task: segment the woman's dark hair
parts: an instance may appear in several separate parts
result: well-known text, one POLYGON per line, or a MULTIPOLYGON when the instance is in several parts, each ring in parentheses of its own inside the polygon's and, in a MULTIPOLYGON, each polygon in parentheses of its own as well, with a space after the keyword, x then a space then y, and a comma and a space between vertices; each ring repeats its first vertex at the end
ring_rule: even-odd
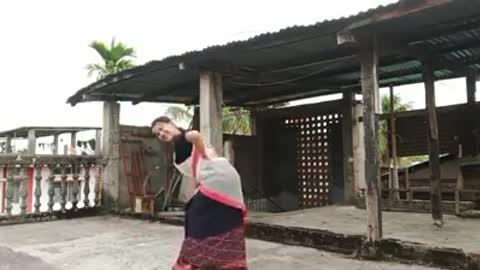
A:
POLYGON ((151 128, 153 128, 157 123, 174 124, 172 120, 169 117, 165 116, 160 116, 153 120, 152 125, 151 123, 151 128))

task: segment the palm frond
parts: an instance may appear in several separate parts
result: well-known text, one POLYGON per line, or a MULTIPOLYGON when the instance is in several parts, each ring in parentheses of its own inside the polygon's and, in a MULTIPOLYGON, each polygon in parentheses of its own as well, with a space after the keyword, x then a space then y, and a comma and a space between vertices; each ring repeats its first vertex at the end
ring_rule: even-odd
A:
POLYGON ((112 56, 110 51, 109 49, 103 42, 99 41, 92 41, 89 46, 95 50, 101 57, 102 59, 105 63, 111 60, 112 56))
POLYGON ((103 63, 101 64, 91 64, 87 66, 88 76, 92 76, 93 74, 97 74, 97 79, 100 79, 110 74, 116 73, 123 70, 131 68, 135 66, 132 59, 127 58, 135 58, 135 50, 123 43, 119 42, 117 43, 113 37, 111 41, 109 48, 104 42, 98 41, 92 41, 88 46, 92 48, 102 57, 103 63))
POLYGON ((170 117, 173 120, 177 122, 190 121, 193 117, 193 113, 187 107, 173 106, 169 106, 165 112, 165 115, 170 117))

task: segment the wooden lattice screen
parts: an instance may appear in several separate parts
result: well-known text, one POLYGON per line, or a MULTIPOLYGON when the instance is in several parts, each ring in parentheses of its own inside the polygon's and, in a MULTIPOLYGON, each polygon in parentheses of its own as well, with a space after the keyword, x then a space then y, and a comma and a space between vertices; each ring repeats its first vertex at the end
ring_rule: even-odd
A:
POLYGON ((300 116, 284 117, 281 124, 282 128, 297 130, 296 142, 297 156, 297 162, 296 166, 297 170, 298 189, 300 208, 307 208, 323 206, 330 204, 330 198, 329 194, 332 186, 331 175, 331 167, 332 163, 329 148, 330 150, 331 135, 334 128, 341 128, 341 114, 337 113, 329 113, 325 114, 321 114, 300 116))

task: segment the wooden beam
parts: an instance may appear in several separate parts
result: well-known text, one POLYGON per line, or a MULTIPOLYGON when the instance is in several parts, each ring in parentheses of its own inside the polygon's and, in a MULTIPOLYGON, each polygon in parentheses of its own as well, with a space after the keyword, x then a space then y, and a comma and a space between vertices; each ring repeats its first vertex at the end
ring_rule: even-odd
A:
POLYGON ((418 1, 413 1, 408 4, 398 5, 393 8, 388 8, 381 12, 376 12, 371 16, 363 20, 355 22, 344 29, 337 34, 337 43, 340 45, 348 43, 355 43, 359 42, 357 33, 363 29, 371 26, 388 20, 397 19, 401 17, 420 12, 427 9, 437 6, 447 4, 452 2, 454 0, 422 0, 418 1))
POLYGON ((36 139, 35 130, 31 129, 33 130, 28 130, 28 142, 27 151, 29 155, 35 155, 36 149, 36 139))
POLYGON ((244 100, 233 100, 227 103, 228 105, 244 107, 249 107, 249 106, 253 107, 258 106, 269 106, 273 105, 280 104, 294 100, 309 98, 314 97, 318 97, 327 95, 340 93, 340 90, 338 88, 332 89, 325 89, 319 88, 318 90, 314 90, 307 92, 295 93, 291 93, 294 91, 290 90, 288 91, 292 94, 281 94, 277 92, 265 92, 265 95, 262 95, 262 97, 257 99, 249 99, 248 101, 244 100))
POLYGON ((441 184, 440 167, 440 153, 439 140, 437 116, 435 101, 435 92, 433 68, 431 59, 426 59, 424 63, 424 71, 423 75, 425 86, 427 115, 429 131, 428 132, 428 138, 429 154, 431 173, 431 209, 432 217, 436 226, 443 226, 444 222, 442 212, 441 184))
MULTIPOLYGON (((399 186, 398 169, 398 164, 397 145, 396 122, 396 114, 394 98, 395 98, 394 93, 394 87, 390 85, 389 89, 390 95, 390 110, 391 108, 390 117, 391 115, 390 121, 391 143, 391 149, 393 167, 392 170, 392 184, 394 189, 397 190, 401 187, 399 186)), ((395 199, 398 200, 400 199, 399 193, 395 191, 395 199)))
POLYGON ((344 91, 343 94, 342 126, 343 154, 343 163, 344 185, 344 201, 347 203, 353 203, 354 195, 354 179, 353 156, 353 117, 354 95, 353 91, 344 91))
POLYGON ((223 92, 222 85, 222 78, 221 74, 214 72, 200 72, 200 130, 207 143, 214 147, 220 156, 223 152, 223 141, 222 118, 223 92))
POLYGON ((364 116, 363 120, 364 124, 365 156, 366 203, 368 226, 367 238, 371 241, 378 241, 382 236, 382 222, 381 201, 379 185, 380 181, 380 159, 378 145, 379 140, 378 133, 379 122, 377 115, 379 111, 379 96, 378 73, 378 56, 376 46, 376 40, 373 38, 364 43, 360 53, 361 65, 361 79, 364 108, 364 116))
POLYGON ((177 86, 167 86, 162 88, 154 87, 153 87, 149 90, 145 91, 145 92, 142 97, 135 99, 131 101, 133 105, 136 105, 142 102, 146 102, 154 100, 158 97, 161 96, 167 96, 173 94, 183 93, 192 90, 196 89, 196 88, 193 84, 189 82, 190 83, 183 83, 177 86))

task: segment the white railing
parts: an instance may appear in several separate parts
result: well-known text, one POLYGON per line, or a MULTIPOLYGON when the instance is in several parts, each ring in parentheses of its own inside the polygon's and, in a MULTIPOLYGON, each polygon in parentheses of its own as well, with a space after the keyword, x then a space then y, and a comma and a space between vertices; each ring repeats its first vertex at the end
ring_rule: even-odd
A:
POLYGON ((101 206, 101 172, 103 165, 101 157, 95 156, 40 156, 22 157, 1 155, 0 160, 0 216, 22 216, 34 214, 76 211, 101 206))

